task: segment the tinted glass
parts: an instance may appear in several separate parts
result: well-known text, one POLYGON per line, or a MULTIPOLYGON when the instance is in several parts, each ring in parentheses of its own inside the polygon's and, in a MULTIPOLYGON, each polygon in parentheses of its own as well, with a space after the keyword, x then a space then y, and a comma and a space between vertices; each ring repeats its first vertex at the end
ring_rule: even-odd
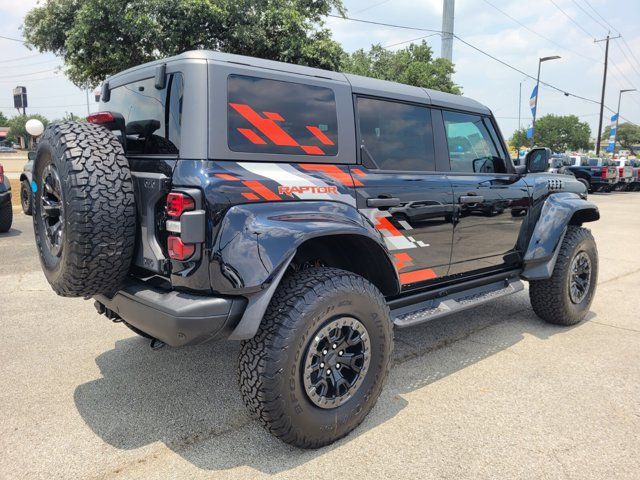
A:
POLYGON ((168 77, 167 86, 163 89, 156 89, 154 79, 150 78, 111 89, 110 100, 101 107, 105 110, 122 114, 125 120, 126 128, 126 142, 127 154, 177 154, 179 150, 182 107, 182 100, 183 82, 181 74, 174 74, 168 77))
POLYGON ((240 152, 303 155, 336 155, 338 151, 338 134, 335 96, 333 90, 327 88, 248 76, 230 75, 228 79, 228 146, 233 151, 240 152))
POLYGON ((366 98, 358 98, 357 102, 361 142, 378 167, 385 170, 416 171, 434 171, 435 159, 431 117, 431 113, 428 108, 389 101, 366 98))
POLYGON ((452 172, 491 173, 505 171, 504 159, 487 126, 488 119, 481 116, 475 115, 443 111, 452 172))
POLYGON ((547 169, 548 162, 546 159, 546 153, 542 150, 534 150, 530 155, 528 162, 529 169, 534 172, 541 172, 547 169))

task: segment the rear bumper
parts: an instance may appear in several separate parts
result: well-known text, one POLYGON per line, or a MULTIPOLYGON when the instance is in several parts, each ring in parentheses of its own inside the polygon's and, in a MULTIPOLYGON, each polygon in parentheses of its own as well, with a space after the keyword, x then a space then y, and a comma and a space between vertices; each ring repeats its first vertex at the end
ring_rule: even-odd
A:
POLYGON ((130 325, 167 344, 174 347, 199 344, 217 338, 228 336, 240 319, 245 309, 247 301, 242 297, 217 297, 197 295, 166 289, 148 282, 132 279, 111 298, 101 295, 95 297, 97 310, 111 318, 120 318, 130 325))

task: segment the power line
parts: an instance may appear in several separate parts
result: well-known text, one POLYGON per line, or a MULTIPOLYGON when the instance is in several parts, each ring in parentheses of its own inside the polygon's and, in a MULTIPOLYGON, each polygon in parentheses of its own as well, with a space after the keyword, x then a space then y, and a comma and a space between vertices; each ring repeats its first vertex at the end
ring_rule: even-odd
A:
POLYGON ((384 4, 388 3, 391 0, 383 0, 383 1, 356 11, 352 13, 356 14, 375 8, 384 4))
POLYGON ((7 40, 9 40, 19 42, 25 44, 23 43, 27 43, 23 40, 11 37, 0 35, 0 38, 7 40))
POLYGON ((54 72, 56 71, 55 67, 54 69, 48 69, 35 72, 30 72, 22 74, 16 75, 12 75, 0 76, 0 79, 10 78, 12 79, 16 79, 16 81, 21 81, 19 80, 27 76, 39 74, 43 73, 54 72))
POLYGON ((582 31, 588 36, 591 38, 595 37, 585 29, 575 20, 568 14, 553 0, 548 0, 562 13, 574 24, 582 31))
POLYGON ((605 17, 604 17, 592 6, 588 0, 584 0, 585 4, 601 19, 614 31, 619 34, 620 32, 607 21, 605 17))
POLYGON ((440 35, 440 33, 434 33, 428 35, 419 37, 404 41, 384 46, 381 48, 387 49, 396 46, 420 40, 438 35, 440 35))
POLYGON ((29 55, 15 58, 11 59, 0 60, 0 63, 7 63, 16 61, 20 61, 25 59, 32 58, 34 57, 43 55, 43 53, 36 53, 38 54, 29 55))
MULTIPOLYGON (((332 17, 348 21, 353 21, 355 22, 408 30, 438 33, 445 33, 440 30, 429 29, 379 22, 353 18, 345 16, 329 15, 332 17)), ((537 78, 489 53, 470 43, 465 40, 455 33, 454 37, 462 43, 482 54, 532 80, 537 80, 537 78)), ((600 101, 592 99, 576 94, 567 91, 547 82, 540 81, 540 84, 548 87, 569 97, 577 98, 590 103, 600 105, 600 101)), ((615 110, 605 105, 603 106, 609 111, 615 114, 615 110)), ((634 123, 626 119, 629 123, 634 123)), ((625 118, 621 116, 619 118, 625 118)))
POLYGON ((3 68, 19 68, 38 65, 55 62, 59 61, 61 59, 55 58, 47 60, 44 61, 29 63, 17 65, 3 65, 3 68))
MULTIPOLYGON (((633 51, 628 44, 623 36, 621 36, 620 39, 627 48, 632 57, 636 62, 640 67, 640 62, 635 55, 633 51)), ((628 56, 627 58, 623 48, 620 49, 625 57, 629 61, 628 56)), ((630 62, 632 66, 633 69, 640 75, 638 72, 633 65, 632 62, 630 62)))
POLYGON ((548 42, 562 49, 563 49, 590 61, 599 61, 574 50, 568 48, 543 35, 532 29, 522 22, 512 16, 489 1, 487 0, 482 0, 486 3, 528 31, 548 42))
POLYGON ((596 18, 594 17, 583 7, 575 0, 572 0, 573 3, 591 19, 600 26, 606 31, 610 30, 609 29, 608 27, 601 22, 596 18))

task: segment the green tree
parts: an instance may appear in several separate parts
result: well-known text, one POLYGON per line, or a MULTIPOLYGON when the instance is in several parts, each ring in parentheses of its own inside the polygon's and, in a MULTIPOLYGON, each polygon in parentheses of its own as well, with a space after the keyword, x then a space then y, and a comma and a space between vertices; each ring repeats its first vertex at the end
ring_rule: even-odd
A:
POLYGON ((361 49, 346 57, 343 68, 345 72, 418 86, 456 94, 461 94, 461 88, 451 81, 451 76, 454 72, 453 64, 444 59, 438 58, 434 60, 432 48, 423 40, 420 44, 411 44, 405 48, 394 52, 386 49, 379 45, 372 45, 368 51, 361 49))
MULTIPOLYGON (((616 136, 616 145, 618 149, 630 150, 634 155, 640 144, 640 126, 625 122, 618 125, 616 136)), ((610 126, 607 126, 604 131, 602 138, 604 145, 607 145, 610 137, 610 126)))
MULTIPOLYGON (((567 150, 585 150, 591 147, 590 137, 591 133, 588 123, 580 121, 578 117, 574 115, 559 116, 550 114, 542 117, 536 120, 534 136, 534 145, 543 147, 547 147, 556 152, 563 152, 567 150)), ((515 147, 530 146, 530 139, 526 139, 526 129, 520 129, 515 131, 510 140, 511 144, 515 147)))
POLYGON ((13 117, 8 120, 7 125, 9 128, 9 133, 7 139, 11 141, 18 142, 19 138, 24 138, 26 145, 28 136, 25 126, 26 122, 31 119, 37 119, 41 121, 45 126, 48 125, 49 121, 47 118, 39 114, 35 114, 31 115, 17 115, 13 117))
POLYGON ((210 49, 265 58, 335 70, 339 69, 345 54, 340 45, 332 39, 330 31, 324 27, 324 19, 333 9, 345 13, 341 0, 109 0, 48 0, 27 13, 23 27, 27 43, 41 51, 53 52, 63 58, 66 66, 66 75, 78 86, 96 85, 109 75, 142 63, 196 49, 210 49))
POLYGON ((0 113, 0 127, 4 127, 8 126, 8 120, 6 116, 1 112, 0 113))

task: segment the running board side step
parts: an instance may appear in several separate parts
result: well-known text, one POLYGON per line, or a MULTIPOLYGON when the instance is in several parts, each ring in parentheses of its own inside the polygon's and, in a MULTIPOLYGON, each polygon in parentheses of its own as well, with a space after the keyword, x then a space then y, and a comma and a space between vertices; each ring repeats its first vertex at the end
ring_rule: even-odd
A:
POLYGON ((391 315, 394 320, 394 325, 400 328, 408 327, 456 313, 485 303, 491 300, 521 291, 524 287, 523 282, 516 278, 511 278, 484 285, 415 304, 399 308, 391 311, 391 315))

